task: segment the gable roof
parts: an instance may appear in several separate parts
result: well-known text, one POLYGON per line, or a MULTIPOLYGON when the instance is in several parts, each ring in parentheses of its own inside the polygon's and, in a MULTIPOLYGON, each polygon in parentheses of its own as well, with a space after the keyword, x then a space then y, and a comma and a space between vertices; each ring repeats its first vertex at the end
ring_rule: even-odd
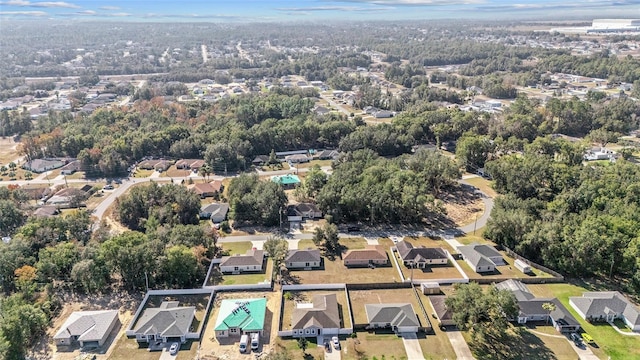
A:
POLYGON ((239 328, 245 331, 258 331, 263 330, 266 311, 266 298, 259 298, 255 299, 231 299, 223 300, 220 306, 220 310, 216 321, 215 328, 216 331, 223 331, 232 328, 239 328))
POLYGON ((506 290, 510 291, 515 295, 516 299, 520 301, 533 299, 535 297, 526 286, 525 284, 520 281, 510 279, 499 283, 494 286, 500 290, 506 290))
POLYGON ((364 249, 360 249, 350 250, 343 256, 343 261, 350 260, 388 260, 387 254, 381 246, 368 246, 364 249))
POLYGON ((404 261, 412 261, 419 262, 424 261, 430 259, 446 259, 447 255, 445 251, 441 248, 433 248, 421 247, 417 248, 407 241, 403 240, 396 244, 396 248, 404 261))
POLYGON ((92 341, 99 341, 109 335, 110 327, 113 322, 118 316, 118 310, 104 310, 102 311, 81 311, 73 312, 67 319, 58 332, 54 335, 53 339, 68 339, 73 336, 77 337, 77 340, 85 342, 92 341))
POLYGON ((614 313, 623 315, 628 322, 636 325, 640 324, 640 311, 632 304, 620 293, 615 290, 610 292, 587 292, 583 293, 582 297, 570 297, 570 300, 577 309, 588 317, 596 317, 608 315, 614 313))
POLYGON ((435 313, 440 321, 453 320, 453 312, 446 306, 446 302, 447 295, 430 295, 429 300, 431 303, 435 313))
POLYGON ((309 327, 328 328, 340 328, 340 316, 338 310, 337 298, 336 294, 326 294, 324 295, 314 295, 312 303, 312 307, 302 306, 298 305, 294 310, 292 316, 292 329, 304 329, 309 327))
POLYGON ((420 326, 419 322, 411 304, 409 303, 401 303, 397 304, 366 304, 365 309, 369 323, 388 323, 394 326, 420 326))
MULTIPOLYGON (((475 267, 482 266, 493 266, 496 264, 488 258, 488 257, 477 250, 480 246, 484 247, 487 245, 481 245, 475 244, 473 245, 463 246, 459 246, 457 249, 463 256, 466 259, 475 267)), ((491 253, 485 249, 482 251, 485 253, 491 253)))
POLYGON ((50 205, 46 205, 37 209, 33 212, 33 216, 40 217, 52 217, 58 214, 58 208, 55 206, 50 205))
POLYGON ((216 192, 220 192, 222 187, 222 182, 217 180, 210 183, 197 183, 192 185, 191 188, 194 191, 198 194, 212 193, 216 192))
POLYGON ((212 204, 203 205, 201 208, 200 212, 207 213, 211 213, 213 217, 213 215, 217 215, 220 214, 225 216, 229 209, 229 204, 227 203, 210 203, 212 204))
POLYGON ((289 250, 287 257, 286 256, 285 262, 307 262, 320 261, 321 259, 320 251, 316 249, 308 249, 304 250, 289 250))
POLYGON ((256 265, 262 266, 264 258, 264 250, 259 250, 252 249, 247 251, 245 255, 237 254, 233 256, 222 257, 222 262, 221 260, 220 266, 245 266, 256 265))
POLYGON ((135 333, 144 335, 159 334, 164 337, 178 337, 186 335, 192 323, 195 313, 195 307, 191 306, 187 307, 179 307, 177 302, 164 302, 157 308, 149 308, 144 311, 138 320, 134 329, 135 333))

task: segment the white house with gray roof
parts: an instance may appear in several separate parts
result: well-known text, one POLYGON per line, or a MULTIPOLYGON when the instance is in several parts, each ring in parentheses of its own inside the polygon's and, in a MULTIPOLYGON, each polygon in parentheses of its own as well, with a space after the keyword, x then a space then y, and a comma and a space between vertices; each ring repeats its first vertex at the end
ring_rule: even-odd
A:
POLYGON ((188 333, 194 333, 191 328, 195 314, 195 307, 191 306, 185 307, 179 307, 179 301, 166 301, 156 308, 149 308, 144 311, 137 321, 133 330, 137 341, 141 342, 164 341, 162 342, 179 341, 185 344, 188 333))
POLYGON ((56 346, 71 346, 77 343, 83 348, 95 348, 103 346, 113 329, 120 324, 117 310, 103 310, 101 311, 78 311, 72 313, 54 336, 53 338, 55 342, 56 346))
POLYGON ((264 256, 264 251, 262 250, 250 249, 244 255, 238 254, 231 256, 222 257, 220 264, 220 271, 224 273, 234 273, 238 274, 244 272, 260 272, 263 270, 264 256))
POLYGON ((289 269, 305 269, 320 268, 322 259, 319 250, 310 248, 305 250, 289 250, 287 257, 285 259, 285 266, 289 269))
POLYGON ((630 302, 620 293, 615 290, 610 292, 587 292, 583 293, 582 297, 570 297, 569 302, 579 315, 586 320, 592 322, 604 321, 611 322, 616 319, 621 319, 628 327, 634 331, 640 331, 640 310, 630 302))
POLYGON ((391 328, 396 334, 401 333, 417 333, 420 325, 411 303, 400 303, 396 304, 388 303, 386 304, 366 304, 365 309, 370 328, 391 328))
POLYGON ((503 257, 494 247, 487 245, 473 244, 466 246, 460 246, 457 248, 465 261, 474 271, 478 273, 495 271, 495 267, 498 265, 505 265, 503 257))

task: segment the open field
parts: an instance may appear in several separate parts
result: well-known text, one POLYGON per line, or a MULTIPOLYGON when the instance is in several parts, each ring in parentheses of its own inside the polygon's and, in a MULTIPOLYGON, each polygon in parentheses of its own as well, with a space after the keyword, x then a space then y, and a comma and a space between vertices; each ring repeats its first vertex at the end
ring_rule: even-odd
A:
POLYGON ((286 292, 283 295, 283 301, 284 301, 282 322, 281 326, 281 330, 290 330, 292 326, 292 316, 297 302, 308 303, 312 302, 313 296, 315 295, 336 294, 341 320, 341 328, 348 328, 352 326, 347 304, 348 302, 345 291, 343 290, 315 290, 313 291, 286 292), (285 294, 290 292, 291 296, 290 300, 287 300, 285 294))
POLYGON ((465 236, 458 237, 455 239, 459 242, 464 245, 469 245, 475 243, 482 244, 486 244, 494 246, 496 245, 492 242, 484 238, 483 235, 485 228, 483 227, 484 228, 476 229, 476 235, 473 234, 473 232, 463 235, 465 236))
POLYGON ((581 296, 583 292, 594 290, 571 284, 546 284, 544 285, 527 285, 534 295, 541 297, 557 297, 561 302, 579 322, 583 330, 594 338, 598 348, 591 347, 592 351, 601 358, 605 358, 609 357, 613 360, 636 360, 640 359, 640 337, 636 336, 625 336, 618 333, 608 323, 590 323, 581 318, 569 304, 569 297, 574 296, 581 296))
POLYGON ((575 359, 577 355, 567 338, 563 336, 560 338, 557 336, 562 336, 552 325, 547 326, 527 325, 519 328, 528 330, 529 335, 534 337, 543 342, 546 347, 551 350, 558 360, 571 360, 575 359))
POLYGON ((421 311, 419 300, 414 294, 413 288, 402 288, 400 289, 363 290, 357 290, 349 291, 349 295, 355 324, 368 324, 368 321, 365 309, 365 304, 392 303, 410 303, 420 322, 421 326, 426 327, 430 323, 424 316, 421 311))
POLYGON ((364 249, 367 245, 367 243, 365 239, 360 237, 355 237, 351 238, 340 238, 339 241, 345 251, 348 250, 364 249))
MULTIPOLYGON (((360 268, 349 268, 344 265, 341 259, 330 260, 323 257, 322 267, 318 270, 300 271, 289 271, 288 279, 289 283, 317 284, 328 283, 369 283, 392 282, 400 281, 399 274, 394 266, 370 268, 366 267, 360 268)), ((388 253, 390 261, 391 257, 388 253)))
POLYGON ((265 315, 265 324, 264 333, 261 337, 261 347, 260 351, 267 352, 271 350, 279 339, 277 337, 277 333, 279 314, 280 294, 275 292, 223 292, 216 295, 210 314, 208 318, 206 328, 203 333, 200 354, 202 359, 206 356, 215 356, 220 359, 226 359, 230 360, 241 359, 250 359, 254 356, 250 354, 241 354, 238 350, 239 336, 217 339, 215 337, 215 326, 219 311, 221 301, 225 299, 240 299, 267 298, 267 311, 265 315))
POLYGON ((305 163, 298 164, 294 167, 296 167, 299 169, 306 168, 310 168, 314 166, 315 165, 317 165, 321 167, 327 166, 331 166, 333 161, 331 160, 312 160, 312 161, 305 163))
POLYGON ((545 336, 539 336, 530 332, 526 327, 515 327, 510 325, 507 335, 500 339, 487 339, 482 342, 472 342, 469 332, 463 332, 463 335, 476 359, 496 360, 517 359, 526 360, 530 359, 561 360, 577 359, 577 355, 570 346, 568 341, 564 338, 552 338, 545 336))
MULTIPOLYGON (((308 346, 304 354, 298 346, 297 339, 289 338, 286 339, 282 338, 278 338, 274 346, 277 352, 286 352, 288 356, 287 359, 296 360, 322 359, 324 355, 324 349, 322 345, 318 346, 316 338, 313 337, 308 339, 308 346)), ((344 357, 346 360, 348 357, 344 357)))
POLYGON ((6 165, 20 157, 17 150, 18 144, 12 138, 8 137, 9 138, 0 138, 0 165, 6 165))
POLYGON ((398 359, 396 360, 406 359, 406 352, 401 338, 392 333, 357 332, 357 338, 352 338, 346 339, 346 353, 342 358, 346 360, 358 360, 366 358, 371 359, 375 358, 380 359, 384 357, 386 359, 398 359))
POLYGON ((151 176, 154 172, 154 170, 148 170, 140 169, 136 169, 135 174, 134 172, 133 177, 138 178, 145 178, 151 176))
POLYGON ((314 243, 313 240, 307 239, 303 239, 298 242, 298 249, 302 250, 310 248, 313 249, 317 249, 317 247, 314 243))

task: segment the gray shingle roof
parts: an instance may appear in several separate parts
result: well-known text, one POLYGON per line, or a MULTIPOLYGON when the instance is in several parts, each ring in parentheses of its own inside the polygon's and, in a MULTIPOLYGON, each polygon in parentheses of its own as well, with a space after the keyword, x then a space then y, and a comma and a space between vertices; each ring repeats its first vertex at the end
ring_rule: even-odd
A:
POLYGON ((420 326, 419 322, 411 304, 407 303, 402 303, 400 304, 366 304, 365 307, 367 318, 369 323, 389 323, 393 326, 420 326))
POLYGON ((175 303, 169 304, 165 302, 158 308, 149 308, 144 311, 138 320, 134 330, 137 334, 152 335, 160 335, 166 337, 177 337, 184 336, 188 332, 195 315, 195 307, 191 306, 187 307, 178 307, 175 303))
POLYGON ((403 240, 396 244, 396 248, 401 257, 405 261, 416 261, 418 262, 424 259, 446 259, 447 255, 445 251, 441 248, 414 247, 411 243, 403 240))
POLYGON ((466 246, 459 246, 457 249, 463 256, 466 259, 475 267, 482 266, 482 267, 495 265, 489 258, 476 250, 476 245, 470 245, 466 246))
POLYGON ((105 310, 103 311, 80 311, 72 313, 59 330, 54 337, 54 339, 68 339, 72 336, 77 336, 79 341, 87 342, 90 341, 99 341, 108 335, 109 327, 118 316, 118 310, 105 310))
POLYGON ((324 295, 315 295, 313 298, 313 308, 295 308, 292 315, 292 329, 304 329, 313 326, 320 328, 340 328, 340 317, 338 307, 336 294, 328 294, 324 295))
POLYGON ((589 317, 598 317, 607 315, 612 312, 623 315, 625 319, 633 324, 640 324, 640 310, 628 301, 623 295, 618 292, 585 292, 582 297, 571 297, 570 300, 579 311, 589 317))
POLYGON ((289 250, 287 258, 286 256, 285 262, 306 262, 321 261, 321 256, 319 250, 315 249, 309 249, 305 250, 289 250))
POLYGON ((245 255, 238 255, 223 257, 220 266, 246 266, 257 265, 261 266, 263 262, 264 258, 264 250, 248 250, 245 255))

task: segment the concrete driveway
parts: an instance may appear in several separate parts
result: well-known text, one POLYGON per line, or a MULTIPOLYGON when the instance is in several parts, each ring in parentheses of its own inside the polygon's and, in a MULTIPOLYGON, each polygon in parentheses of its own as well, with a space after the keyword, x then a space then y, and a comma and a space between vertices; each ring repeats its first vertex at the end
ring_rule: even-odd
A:
POLYGON ((576 353, 578 354, 580 360, 599 360, 600 358, 593 354, 592 350, 591 349, 588 345, 584 344, 580 347, 576 346, 574 342, 569 339, 567 339, 576 353))
POLYGON ((176 355, 171 355, 169 352, 168 347, 163 348, 163 349, 161 354, 159 360, 172 360, 176 358, 177 356, 177 352, 176 355))
POLYGON ((450 330, 445 332, 456 354, 456 358, 459 360, 473 360, 475 359, 472 354, 469 348, 460 331, 455 330, 450 332, 450 330))
POLYGON ((416 333, 403 333, 401 334, 408 360, 424 360, 425 358, 421 348, 416 333))

